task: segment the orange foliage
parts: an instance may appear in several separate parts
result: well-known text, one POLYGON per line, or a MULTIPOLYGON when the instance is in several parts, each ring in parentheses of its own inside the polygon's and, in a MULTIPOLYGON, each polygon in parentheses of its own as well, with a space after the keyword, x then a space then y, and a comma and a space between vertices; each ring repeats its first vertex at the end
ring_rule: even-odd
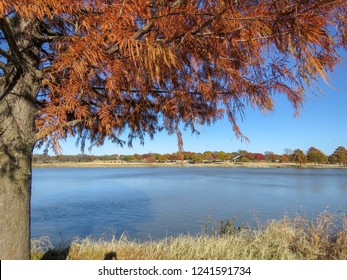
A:
POLYGON ((71 135, 79 136, 82 140, 88 139, 99 146, 106 138, 123 145, 121 138, 123 131, 130 131, 128 144, 136 137, 142 141, 145 134, 152 136, 159 130, 166 129, 170 134, 177 133, 180 149, 183 143, 178 124, 184 123, 194 131, 197 125, 210 124, 227 115, 237 136, 244 138, 237 123, 237 118, 247 103, 264 111, 274 110, 274 94, 285 94, 293 105, 294 111, 298 112, 304 100, 304 84, 310 85, 319 77, 327 80, 327 74, 340 60, 336 50, 340 47, 346 47, 347 2, 343 0, 218 0, 211 1, 183 0, 166 1, 160 0, 123 0, 115 1, 89 0, 85 1, 65 0, 44 0, 10 1, 0 0, 0 15, 14 11, 25 17, 44 22, 47 29, 43 31, 42 42, 47 41, 49 46, 42 55, 42 59, 48 61, 40 95, 41 104, 36 124, 38 134, 43 140, 51 139, 58 148, 58 139, 71 135))

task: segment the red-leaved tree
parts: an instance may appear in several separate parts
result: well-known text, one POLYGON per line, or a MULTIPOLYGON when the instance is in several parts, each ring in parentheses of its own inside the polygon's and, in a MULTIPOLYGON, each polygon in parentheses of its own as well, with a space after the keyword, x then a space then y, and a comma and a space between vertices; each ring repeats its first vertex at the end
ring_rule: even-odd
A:
POLYGON ((210 124, 227 115, 236 136, 243 137, 236 120, 246 104, 268 111, 274 108, 273 97, 277 94, 286 95, 297 113, 305 97, 304 85, 312 86, 319 77, 326 79, 328 74, 340 60, 337 50, 346 47, 346 34, 347 2, 343 0, 214 0, 210 1, 188 0, 82 0, 0 0, 0 235, 0 259, 25 259, 30 257, 30 224, 31 156, 33 148, 37 143, 49 145, 59 152, 59 140, 71 135, 79 139, 82 149, 88 140, 93 145, 102 145, 106 138, 121 145, 137 139, 142 143, 145 135, 154 136, 156 132, 164 129, 170 134, 177 134, 179 149, 183 144, 179 128, 181 123, 195 132, 198 125, 210 124), (121 137, 125 132, 129 133, 126 141, 121 137))

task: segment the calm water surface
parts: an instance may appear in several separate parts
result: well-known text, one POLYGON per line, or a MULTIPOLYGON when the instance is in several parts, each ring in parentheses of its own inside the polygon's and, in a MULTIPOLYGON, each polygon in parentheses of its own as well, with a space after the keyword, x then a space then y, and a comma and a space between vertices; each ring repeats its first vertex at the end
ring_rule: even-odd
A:
POLYGON ((125 168, 51 169, 33 169, 32 222, 32 237, 49 236, 55 245, 65 242, 77 236, 83 237, 88 236, 99 237, 114 234, 119 237, 125 231, 130 238, 144 240, 161 238, 184 233, 198 234, 209 217, 216 220, 237 217, 240 224, 255 224, 258 220, 262 222, 272 219, 280 218, 287 214, 293 216, 300 214, 312 217, 326 210, 330 212, 347 212, 347 169, 260 169, 238 168, 125 168))

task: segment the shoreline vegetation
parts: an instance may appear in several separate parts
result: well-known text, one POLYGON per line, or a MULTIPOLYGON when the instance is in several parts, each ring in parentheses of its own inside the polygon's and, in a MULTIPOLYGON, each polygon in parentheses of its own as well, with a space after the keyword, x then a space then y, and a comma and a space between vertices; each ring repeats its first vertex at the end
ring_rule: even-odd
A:
POLYGON ((347 167, 339 164, 321 164, 307 163, 304 165, 300 165, 296 163, 290 162, 280 163, 282 162, 253 161, 255 162, 233 162, 229 161, 207 162, 193 163, 186 161, 162 162, 154 162, 150 163, 146 162, 131 162, 111 160, 94 160, 96 161, 84 162, 47 162, 33 163, 33 168, 137 168, 160 167, 166 168, 179 167, 201 167, 199 168, 207 167, 212 168, 216 167, 233 168, 304 168, 333 168, 346 169, 347 167))
POLYGON ((308 168, 338 168, 347 167, 347 148, 340 146, 329 157, 318 149, 313 147, 309 148, 306 154, 300 149, 293 150, 289 149, 285 149, 282 155, 276 154, 270 151, 263 153, 265 154, 249 152, 245 150, 239 150, 236 152, 212 151, 206 151, 202 153, 190 152, 185 151, 168 154, 151 153, 147 154, 120 155, 116 154, 99 156, 82 154, 76 155, 60 155, 52 156, 45 154, 33 154, 33 167, 37 168, 50 167, 114 167, 239 167, 262 168, 293 168, 297 167, 308 168))
POLYGON ((89 238, 80 239, 76 238, 67 246, 60 248, 54 248, 48 238, 43 237, 32 241, 32 260, 44 259, 77 260, 100 260, 107 259, 130 260, 219 260, 227 259, 266 260, 347 260, 347 218, 346 214, 335 215, 324 212, 313 220, 306 217, 298 216, 292 219, 287 217, 269 222, 266 226, 255 229, 244 226, 235 227, 234 220, 228 220, 224 222, 215 223, 204 232, 198 235, 183 235, 175 237, 170 237, 160 240, 152 240, 145 242, 131 241, 124 235, 118 239, 114 237, 110 240, 101 239, 97 240, 89 238))

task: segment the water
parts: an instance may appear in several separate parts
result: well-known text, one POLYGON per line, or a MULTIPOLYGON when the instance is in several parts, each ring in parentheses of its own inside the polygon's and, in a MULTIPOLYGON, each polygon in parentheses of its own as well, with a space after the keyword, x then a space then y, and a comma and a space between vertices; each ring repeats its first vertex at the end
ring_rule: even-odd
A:
POLYGON ((33 169, 32 222, 32 237, 49 236, 55 245, 66 242, 77 236, 83 237, 90 236, 97 238, 103 235, 107 238, 113 234, 119 237, 124 231, 132 239, 146 240, 187 233, 193 234, 200 233, 209 218, 215 220, 237 218, 238 224, 253 224, 273 219, 281 218, 285 215, 294 216, 298 214, 314 217, 326 210, 333 213, 338 212, 347 213, 347 169, 261 169, 239 168, 122 168, 50 169, 33 169))

